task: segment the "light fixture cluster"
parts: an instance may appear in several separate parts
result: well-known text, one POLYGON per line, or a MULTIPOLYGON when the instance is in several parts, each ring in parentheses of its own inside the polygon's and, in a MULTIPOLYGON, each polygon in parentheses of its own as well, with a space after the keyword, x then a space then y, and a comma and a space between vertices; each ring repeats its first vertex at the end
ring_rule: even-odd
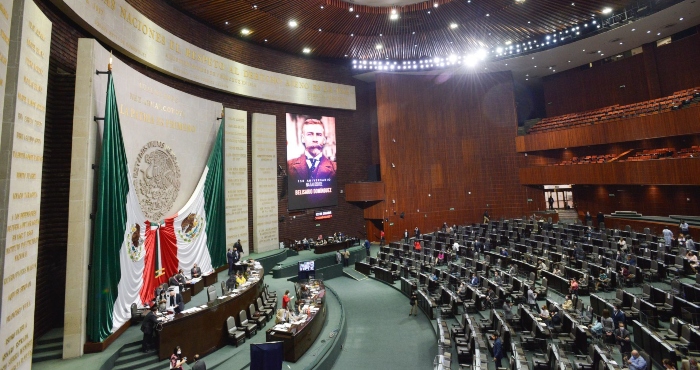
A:
POLYGON ((397 61, 387 60, 352 60, 352 68, 359 70, 391 71, 402 70, 425 70, 458 66, 474 67, 480 62, 485 60, 488 56, 488 51, 483 48, 470 54, 464 55, 451 55, 447 57, 439 57, 427 59, 397 61))
POLYGON ((601 27, 600 23, 594 19, 594 20, 577 25, 545 35, 542 40, 535 40, 519 43, 506 42, 505 45, 495 47, 490 51, 497 57, 509 57, 515 55, 527 53, 533 50, 547 48, 576 40, 582 35, 598 31, 601 27))

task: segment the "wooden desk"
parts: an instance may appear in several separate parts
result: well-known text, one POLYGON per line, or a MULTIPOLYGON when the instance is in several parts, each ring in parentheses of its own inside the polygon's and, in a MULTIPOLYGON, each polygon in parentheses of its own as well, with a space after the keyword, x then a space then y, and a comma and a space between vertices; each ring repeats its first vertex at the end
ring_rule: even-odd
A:
MULTIPOLYGON (((314 314, 304 323, 294 328, 292 332, 278 331, 269 328, 266 333, 266 342, 279 341, 283 342, 284 352, 284 360, 290 362, 297 362, 314 343, 321 331, 325 322, 326 315, 325 294, 325 289, 322 289, 317 296, 321 299, 320 309, 314 314)), ((315 303, 317 307, 320 304, 315 303)))
POLYGON ((192 283, 187 284, 187 288, 192 291, 192 296, 196 295, 203 290, 204 286, 204 280, 203 278, 194 284, 192 283))
POLYGON ((314 254, 321 254, 341 250, 352 247, 358 240, 356 239, 348 239, 341 242, 330 243, 323 245, 319 245, 317 244, 314 248, 314 254))
POLYGON ((185 303, 186 304, 190 302, 193 294, 191 289, 186 289, 181 292, 182 300, 183 298, 183 303, 185 303))
POLYGON ((203 281, 204 287, 207 287, 216 283, 217 281, 218 283, 218 274, 216 273, 212 273, 208 275, 203 275, 203 281))
POLYGON ((202 356, 226 345, 228 337, 226 321, 230 315, 235 317, 237 322, 240 310, 247 310, 249 305, 255 301, 261 294, 263 289, 264 271, 260 268, 259 273, 260 279, 233 298, 219 299, 207 303, 207 308, 193 313, 176 315, 174 320, 163 323, 159 336, 159 343, 158 356, 160 361, 169 358, 176 346, 182 347, 183 355, 194 359, 194 354, 198 353, 202 356))

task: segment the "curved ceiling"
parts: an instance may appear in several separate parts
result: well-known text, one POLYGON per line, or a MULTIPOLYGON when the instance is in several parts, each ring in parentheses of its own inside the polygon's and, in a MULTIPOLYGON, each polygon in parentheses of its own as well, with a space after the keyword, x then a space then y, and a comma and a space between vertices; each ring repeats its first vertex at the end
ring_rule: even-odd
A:
POLYGON ((623 10, 625 6, 636 1, 629 0, 436 0, 417 2, 409 0, 252 0, 167 0, 170 4, 213 28, 251 42, 295 54, 301 54, 305 48, 314 57, 338 59, 413 59, 469 53, 479 48, 490 48, 510 42, 518 43, 601 16, 602 9, 609 7, 615 12, 623 10), (296 27, 290 27, 290 21, 296 21, 296 27), (391 19, 392 11, 396 11, 395 20, 391 19))

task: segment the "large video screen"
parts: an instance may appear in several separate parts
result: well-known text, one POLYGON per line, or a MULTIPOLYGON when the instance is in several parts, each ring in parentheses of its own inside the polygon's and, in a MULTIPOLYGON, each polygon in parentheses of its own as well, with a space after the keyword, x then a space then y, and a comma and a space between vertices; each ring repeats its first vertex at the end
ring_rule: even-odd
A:
POLYGON ((336 142, 335 117, 330 117, 286 113, 287 142, 287 163, 289 210, 295 210, 338 205, 338 194, 336 178, 337 165, 336 160, 336 142))

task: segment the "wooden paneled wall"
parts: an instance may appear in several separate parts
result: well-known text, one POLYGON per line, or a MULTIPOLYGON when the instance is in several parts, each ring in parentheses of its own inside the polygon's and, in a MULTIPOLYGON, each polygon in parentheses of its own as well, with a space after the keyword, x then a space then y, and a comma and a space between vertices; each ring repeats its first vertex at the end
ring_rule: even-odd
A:
POLYGON ((354 183, 350 183, 345 186, 345 193, 346 201, 351 202, 356 202, 379 201, 384 200, 385 196, 384 185, 382 182, 358 182, 354 183))
POLYGON ((625 184, 644 185, 648 184, 679 185, 700 185, 700 158, 684 158, 682 159, 675 159, 640 161, 630 161, 595 164, 584 164, 561 166, 538 166, 519 169, 520 184, 529 185, 562 184, 625 184))
POLYGON ((692 135, 700 133, 700 104, 679 110, 601 123, 592 125, 580 126, 569 129, 518 136, 515 141, 518 152, 526 152, 615 143, 650 139, 686 135, 692 135))
POLYGON ((543 82, 546 112, 548 117, 594 109, 617 104, 628 104, 659 97, 670 95, 679 90, 700 86, 700 49, 700 34, 696 34, 657 48, 655 42, 643 46, 643 53, 614 62, 604 63, 600 61, 594 62, 592 68, 575 68, 549 76, 543 77, 543 82))
POLYGON ((599 211, 608 214, 617 211, 635 211, 647 216, 692 215, 700 215, 700 186, 668 186, 648 185, 644 186, 606 185, 575 185, 573 189, 573 198, 581 218, 588 210, 594 217, 599 211))
POLYGON ((524 157, 515 152, 516 117, 512 76, 507 72, 487 74, 422 76, 395 74, 378 74, 376 80, 379 142, 381 173, 386 193, 385 201, 367 209, 364 216, 385 220, 384 227, 388 240, 400 239, 405 229, 413 230, 417 226, 424 232, 433 231, 444 222, 451 224, 478 221, 487 208, 493 218, 519 216, 526 212, 529 189, 518 184, 517 170, 524 165, 524 157), (402 211, 406 214, 404 220, 399 217, 402 211))

